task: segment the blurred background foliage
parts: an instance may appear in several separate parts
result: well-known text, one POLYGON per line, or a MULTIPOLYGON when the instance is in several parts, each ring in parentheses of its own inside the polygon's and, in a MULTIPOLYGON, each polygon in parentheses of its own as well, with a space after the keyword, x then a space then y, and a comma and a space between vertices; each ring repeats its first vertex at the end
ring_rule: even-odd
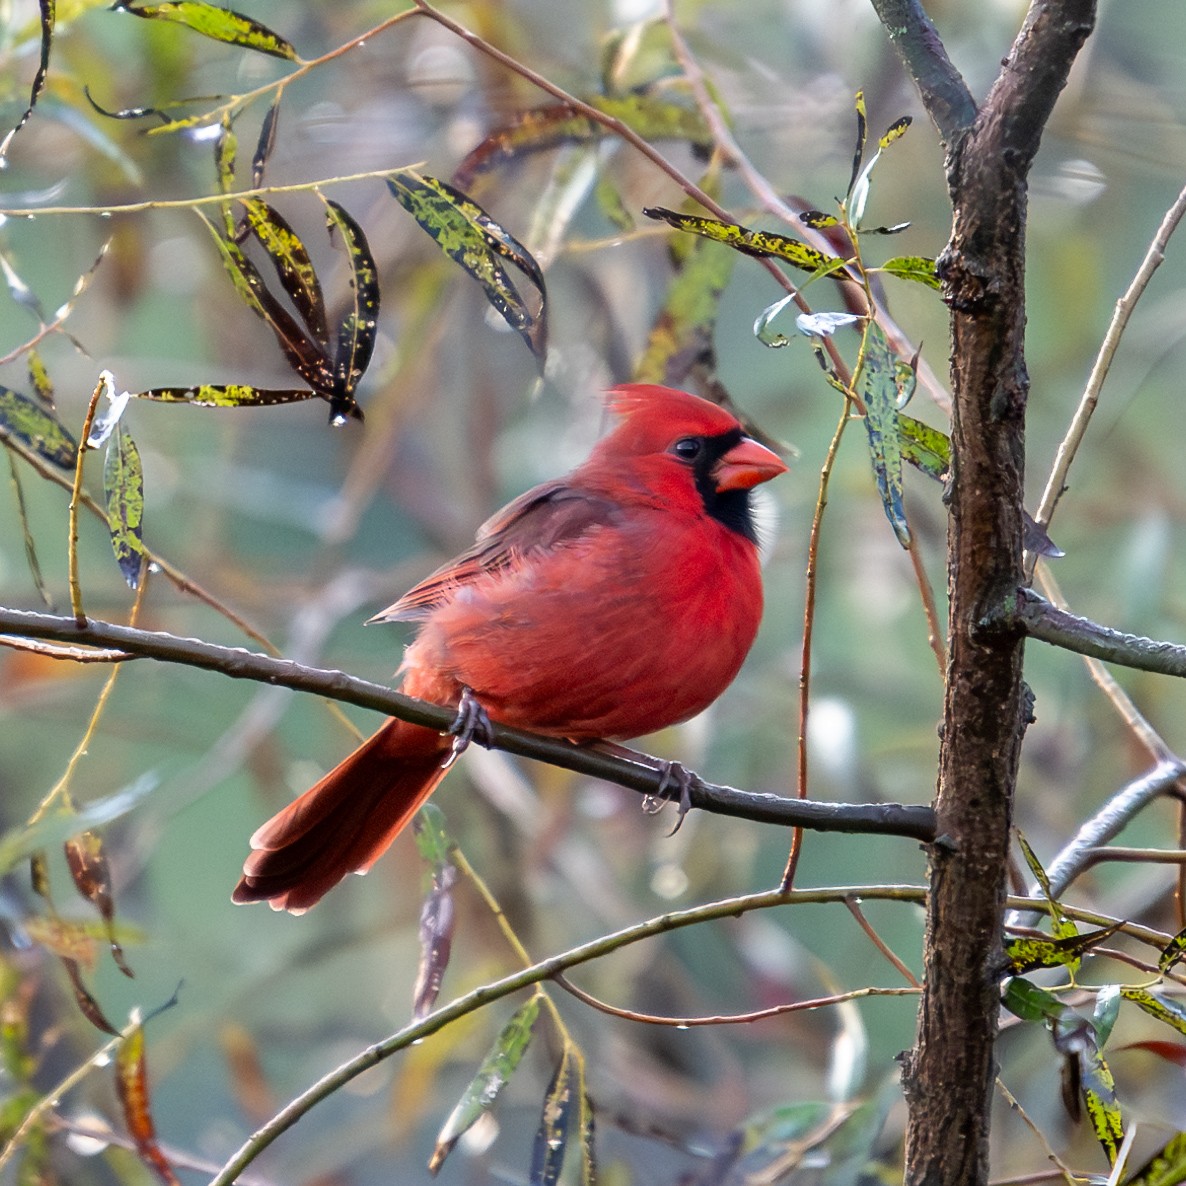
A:
MULTIPOLYGON (((631 377, 671 278, 669 230, 639 217, 643 205, 680 206, 679 189, 626 146, 603 144, 590 158, 632 219, 624 228, 590 191, 557 241, 536 214, 542 195, 585 149, 567 147, 509 163, 474 183, 480 202, 547 264, 551 348, 542 384, 530 354, 376 180, 326 186, 364 228, 379 264, 383 298, 376 358, 359 392, 367 423, 328 429, 323 403, 236 412, 134 403, 126 417, 145 460, 145 540, 296 659, 386 681, 406 635, 360 623, 471 539, 474 527, 508 498, 577 462, 605 424, 597 391, 631 377)), ((250 831, 350 748, 349 732, 316 700, 142 661, 125 671, 73 783, 80 801, 107 796, 153 770, 160 788, 106 833, 132 981, 99 951, 87 983, 114 1022, 182 993, 147 1032, 157 1134, 180 1158, 219 1165, 280 1102, 409 1018, 424 867, 406 836, 367 878, 343 885, 301 919, 229 903, 250 831)), ((1049 129, 1033 180, 1029 247, 1030 490, 1035 504, 1111 313, 1186 171, 1186 12, 1176 0, 1108 2, 1049 129)), ((913 1041, 913 998, 880 999, 728 1029, 656 1029, 596 1013, 550 989, 588 1054, 602 1168, 609 1183, 730 1181, 712 1167, 771 1108, 889 1095, 890 1122, 867 1151, 898 1164, 897 1054, 913 1041)), ((671 815, 644 816, 633 792, 474 751, 436 801, 532 954, 539 958, 643 917, 776 884, 789 841, 781 830, 696 813, 670 838, 671 815)), ((848 182, 855 90, 863 87, 874 133, 905 113, 917 123, 877 168, 870 218, 912 224, 887 253, 937 255, 950 225, 939 144, 865 0, 687 0, 675 15, 753 163, 776 190, 826 210, 848 182)), ((205 230, 187 208, 6 218, 0 250, 49 310, 59 305, 108 239, 110 250, 65 326, 40 344, 64 419, 76 433, 100 366, 131 390, 208 381, 293 385, 270 333, 236 298, 205 230)), ((928 803, 933 789, 941 684, 908 558, 896 545, 873 488, 862 433, 850 432, 837 464, 822 542, 814 656, 811 797, 928 803)), ((101 207, 214 192, 211 140, 101 118, 81 92, 110 110, 248 90, 284 76, 290 65, 77 1, 61 5, 48 91, 1 175, 4 208, 101 207)), ((1186 269, 1174 243, 1128 334, 1051 534, 1067 554, 1055 570, 1073 609, 1133 632, 1182 638, 1186 519, 1179 433, 1186 269)), ((782 292, 754 261, 738 259, 720 302, 715 338, 720 381, 762 430, 799 451, 790 476, 772 486, 766 624, 741 679, 705 717, 647 743, 721 783, 793 794, 806 535, 838 406, 802 338, 775 352, 754 339, 752 320, 782 292)), ((427 19, 411 19, 287 87, 266 182, 278 186, 412 164, 445 178, 488 130, 543 96, 427 19)), ((651 940, 573 975, 587 989, 621 1006, 670 1015, 733 1013, 868 984, 904 983, 840 905, 764 912, 651 940)), ((381 1065, 285 1134, 243 1181, 344 1183, 423 1182, 434 1135, 511 1009, 504 1002, 381 1065)), ((1045 859, 1119 786, 1145 770, 1145 757, 1076 658, 1031 644, 1026 659, 1038 715, 1026 744, 1018 823, 1045 859)), ((674 80, 679 71, 654 4, 503 1, 449 7, 454 17, 575 95, 594 96, 612 38, 627 85, 674 80)), ((108 671, 0 653, 0 829, 18 828, 60 776, 108 671)), ((46 1090, 99 1045, 55 960, 27 934, 39 906, 20 866, 0 884, 2 990, 46 1090)), ((441 1173, 453 1182, 522 1181, 552 1061, 540 1036, 495 1113, 501 1137, 464 1144, 441 1173)), ((1089 1131, 1068 1121, 1057 1100, 1058 1060, 1028 1029, 1002 1040, 1002 1076, 1051 1144, 1077 1166, 1104 1169, 1089 1131)), ((807 835, 797 885, 922 883, 925 854, 908 841, 807 835)), ((927 6, 975 95, 990 82, 1025 10, 1016 0, 935 2, 927 6)), ((253 1, 249 12, 313 58, 393 15, 390 4, 253 1)), ((1079 883, 1073 898, 1175 932, 1174 867, 1104 865, 1079 883)), ((463 882, 446 999, 516 966, 488 912, 463 882)), ((1182 1069, 1135 1049, 1111 1059, 1130 1117, 1186 1128, 1182 1069)), ((37 55, 36 7, 9 0, 0 16, 0 123, 10 127, 24 106, 37 55)), ((66 608, 66 494, 23 472, 30 528, 57 609, 66 608)), ((233 645, 256 645, 211 608, 154 577, 140 624, 233 645)), ((100 526, 84 519, 79 553, 88 613, 124 621, 132 604, 100 526)), ((887 281, 890 310, 938 373, 945 372, 946 312, 933 291, 887 281)), ((145 1181, 148 1171, 114 1146, 88 1158, 60 1138, 36 1172, 70 1184, 145 1181)), ((271 198, 311 247, 331 304, 347 298, 344 259, 325 242, 321 204, 307 192, 271 198)), ((0 601, 36 609, 15 497, 0 497, 0 601)), ((909 475, 907 505, 933 581, 942 594, 944 519, 938 487, 909 475)), ((1120 673, 1144 713, 1180 749, 1186 690, 1166 678, 1120 673)), ((996 1128, 1000 1177, 1046 1166, 1042 1143, 1003 1106, 996 1128)), ((109 1077, 95 1072, 55 1110, 66 1122, 122 1125, 109 1077)), ((915 907, 872 903, 866 911, 884 940, 917 972, 922 916, 915 907)), ((1171 807, 1155 806, 1130 827, 1126 843, 1179 846, 1171 807)), ((721 202, 741 219, 779 230, 734 171, 722 173, 721 202)), ((27 309, 0 301, 0 354, 37 331, 27 309)), ((50 873, 65 915, 89 917, 55 861, 50 873)), ((1163 1036, 1149 1020, 1122 1014, 1117 1043, 1163 1036)), ((946 414, 920 389, 910 412, 942 428, 946 414)), ((705 167, 684 145, 661 148, 692 178, 705 167)), ((253 144, 265 100, 239 117, 240 143, 253 144)), ((0 383, 28 390, 20 357, 0 369, 0 383)), ((807 294, 817 308, 840 307, 825 281, 807 294)), ((1124 974, 1101 961, 1086 977, 1124 974)))

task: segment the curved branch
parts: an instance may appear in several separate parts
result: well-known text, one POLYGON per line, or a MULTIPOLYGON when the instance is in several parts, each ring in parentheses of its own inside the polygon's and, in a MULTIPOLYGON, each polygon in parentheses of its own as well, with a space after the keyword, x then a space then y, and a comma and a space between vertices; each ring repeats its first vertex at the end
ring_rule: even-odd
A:
POLYGON ((926 109, 946 144, 953 145, 971 127, 977 113, 975 101, 962 77, 950 60, 934 25, 918 0, 872 0, 872 4, 902 60, 914 80, 926 109))
POLYGON ((1073 652, 1131 668, 1178 677, 1186 677, 1186 646, 1118 631, 1060 609, 1031 589, 1021 589, 1019 593, 1013 619, 1029 636, 1073 652))
MULTIPOLYGON (((141 657, 215 671, 232 678, 246 679, 311 693, 374 710, 444 732, 453 724, 457 710, 412 698, 389 688, 336 671, 313 668, 236 648, 88 619, 81 626, 73 618, 0 608, 0 634, 116 649, 141 657)), ((804 827, 822 831, 897 835, 928 842, 934 838, 934 814, 929 807, 894 804, 840 804, 785 799, 777 795, 751 793, 693 778, 690 788, 690 805, 707 811, 763 823, 804 827)), ((663 796, 662 774, 652 759, 631 760, 592 748, 495 724, 491 747, 613 782, 646 795, 663 796)))

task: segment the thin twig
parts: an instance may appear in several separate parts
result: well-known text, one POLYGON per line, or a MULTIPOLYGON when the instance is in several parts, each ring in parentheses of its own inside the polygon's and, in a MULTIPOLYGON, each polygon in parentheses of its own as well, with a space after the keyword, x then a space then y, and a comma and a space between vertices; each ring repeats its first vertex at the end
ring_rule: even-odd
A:
POLYGON ((845 904, 860 927, 881 953, 899 972, 910 986, 916 989, 920 988, 921 984, 914 974, 880 936, 869 922, 860 907, 859 898, 854 897, 846 900, 845 904))
POLYGON ((77 623, 82 626, 85 622, 77 555, 78 537, 78 511, 82 493, 82 486, 85 458, 90 447, 88 442, 100 395, 105 391, 110 396, 113 390, 113 377, 109 371, 104 370, 100 374, 88 403, 76 455, 71 496, 68 511, 68 581, 71 604, 77 623))
POLYGON ((998 1076, 996 1080, 996 1087, 1011 1108, 1015 1110, 1043 1147, 1047 1157, 1058 1169, 1058 1173, 1052 1177, 1061 1177, 1068 1186, 1080 1186, 1080 1179, 1059 1157, 1045 1135, 998 1076))
MULTIPOLYGON (((819 546, 824 512, 827 505, 829 481, 848 420, 850 403, 846 397, 821 469, 818 492, 810 531, 805 579, 805 600, 800 664, 796 794, 799 799, 806 799, 808 792, 808 763, 807 732, 810 697, 812 643, 814 627, 819 546)), ((780 884, 785 891, 793 884, 803 839, 802 829, 797 828, 793 832, 789 854, 780 884)))
POLYGON ((1186 187, 1184 187, 1165 215, 1130 285, 1117 304, 1082 396, 1066 435, 1060 444, 1035 517, 1044 526, 1049 524, 1059 501, 1066 488, 1067 475, 1085 435, 1122 337, 1138 302, 1145 291, 1154 273, 1163 261, 1169 240, 1186 213, 1186 187))
POLYGON ((677 1017, 644 1013, 615 1006, 604 1001, 576 985, 562 974, 553 978, 555 982, 580 1001, 605 1014, 639 1023, 685 1029, 697 1027, 748 1024, 789 1013, 818 1009, 868 997, 917 995, 920 987, 879 987, 871 986, 810 999, 773 1006, 740 1014, 677 1017))

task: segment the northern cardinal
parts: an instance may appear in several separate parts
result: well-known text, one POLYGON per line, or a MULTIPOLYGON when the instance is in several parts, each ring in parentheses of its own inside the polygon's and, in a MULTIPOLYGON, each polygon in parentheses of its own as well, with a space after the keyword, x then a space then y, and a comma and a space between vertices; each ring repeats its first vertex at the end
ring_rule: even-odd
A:
MULTIPOLYGON (((406 694, 453 707, 472 697, 494 722, 580 741, 635 738, 688 719, 708 706, 735 677, 756 635, 763 605, 751 489, 787 470, 775 453, 746 436, 734 415, 691 394, 660 386, 631 384, 610 391, 610 408, 623 419, 572 474, 536 487, 511 502, 478 530, 476 544, 417 585, 371 622, 414 620, 421 626, 400 667, 406 694)), ((256 831, 233 901, 263 901, 298 914, 314 904, 348 873, 368 871, 443 778, 452 757, 453 738, 391 718, 319 782, 256 831)))

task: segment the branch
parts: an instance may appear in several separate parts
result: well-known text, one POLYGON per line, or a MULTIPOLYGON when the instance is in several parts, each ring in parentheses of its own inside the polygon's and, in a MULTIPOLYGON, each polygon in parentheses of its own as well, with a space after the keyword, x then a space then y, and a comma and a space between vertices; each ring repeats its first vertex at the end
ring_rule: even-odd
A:
POLYGON ((1012 620, 1022 627, 1028 636, 1083 655, 1135 669, 1186 678, 1186 646, 1117 631, 1058 608, 1032 590, 1023 588, 1019 593, 1012 620))
MULTIPOLYGON (((0 634, 119 649, 135 656, 212 670, 232 678, 245 679, 312 693, 445 732, 457 715, 454 708, 431 704, 338 671, 318 669, 236 648, 93 620, 78 624, 73 618, 0 608, 0 634)), ((707 811, 763 823, 805 827, 820 831, 897 835, 928 842, 934 838, 934 815, 929 807, 894 804, 838 804, 784 799, 778 795, 750 793, 692 778, 690 805, 707 811)), ((647 795, 663 797, 662 776, 652 760, 639 755, 638 762, 558 739, 494 724, 492 747, 609 781, 647 795)))
POLYGON ((962 77, 952 63, 934 26, 918 0, 871 0, 891 40, 915 82, 925 107, 946 143, 952 146, 969 129, 976 117, 976 104, 962 77))

